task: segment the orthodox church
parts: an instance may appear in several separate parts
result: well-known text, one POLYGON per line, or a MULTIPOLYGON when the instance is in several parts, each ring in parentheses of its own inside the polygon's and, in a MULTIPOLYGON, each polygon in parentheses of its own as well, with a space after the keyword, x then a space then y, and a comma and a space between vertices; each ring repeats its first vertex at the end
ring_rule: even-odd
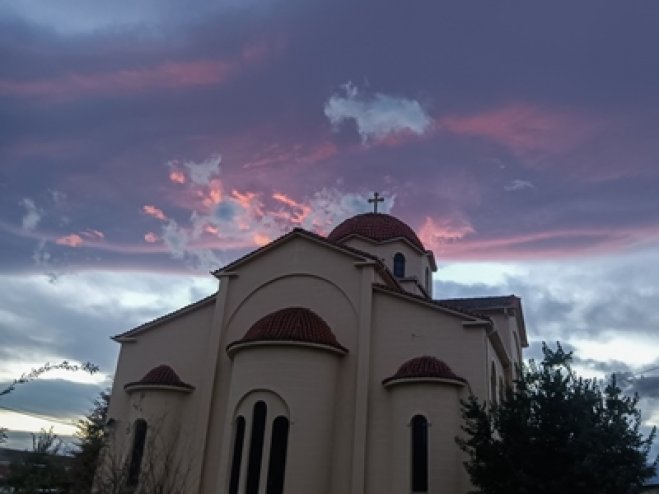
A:
POLYGON ((461 432, 460 400, 474 393, 480 400, 496 401, 512 379, 527 339, 520 299, 514 296, 455 299, 433 299, 432 273, 437 270, 435 259, 408 225, 389 214, 379 214, 375 212, 357 215, 342 222, 326 237, 298 228, 212 273, 219 281, 219 290, 211 296, 114 337, 121 347, 108 416, 112 444, 97 477, 98 485, 110 464, 124 464, 125 483, 137 491, 151 479, 170 477, 187 493, 298 494, 466 493, 471 487, 463 466, 464 456, 454 440, 461 432))

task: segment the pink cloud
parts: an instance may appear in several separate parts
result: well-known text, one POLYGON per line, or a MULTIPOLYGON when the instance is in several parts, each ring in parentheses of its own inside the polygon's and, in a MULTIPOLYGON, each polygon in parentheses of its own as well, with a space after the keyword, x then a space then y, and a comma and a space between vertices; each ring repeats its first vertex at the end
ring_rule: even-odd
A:
POLYGON ((309 205, 298 202, 283 193, 273 193, 272 198, 284 205, 289 207, 292 211, 281 210, 277 212, 273 212, 272 214, 292 224, 301 225, 311 212, 313 210, 309 205))
POLYGON ((145 205, 142 209, 143 213, 147 215, 155 218, 162 221, 166 221, 167 217, 164 212, 160 209, 152 205, 145 205))
POLYGON ((439 118, 437 122, 437 129, 461 135, 466 135, 486 138, 504 145, 519 155, 540 152, 561 152, 569 150, 594 134, 599 124, 591 118, 569 111, 542 108, 535 105, 523 103, 515 103, 469 115, 452 115, 439 118))
POLYGON ((76 234, 68 234, 70 235, 60 237, 55 240, 55 243, 59 245, 65 245, 71 247, 78 247, 84 243, 84 242, 80 235, 76 234))
POLYGON ((419 230, 419 236, 425 247, 431 250, 441 250, 446 243, 457 241, 475 232, 474 228, 470 224, 464 220, 459 218, 451 218, 433 219, 427 216, 425 222, 419 230))
POLYGON ((255 155, 242 164, 243 168, 252 168, 275 165, 297 164, 300 165, 311 165, 325 160, 337 154, 338 150, 335 144, 330 141, 323 141, 318 143, 307 145, 298 144, 290 146, 277 144, 273 144, 255 155))
POLYGON ((57 99, 77 98, 86 94, 125 93, 142 92, 157 89, 169 90, 222 84, 232 77, 236 76, 248 66, 263 61, 275 48, 280 49, 279 45, 272 46, 266 42, 250 44, 244 47, 237 56, 225 59, 211 59, 167 61, 148 66, 124 68, 115 71, 88 73, 71 72, 50 79, 40 80, 0 80, 0 95, 23 97, 37 97, 57 99))
POLYGON ((145 242, 150 243, 155 243, 159 241, 160 241, 160 237, 156 234, 153 232, 149 232, 144 235, 144 238, 145 242))
POLYGON ((186 176, 182 171, 178 170, 172 170, 169 175, 169 178, 171 182, 179 184, 184 184, 188 181, 186 176))

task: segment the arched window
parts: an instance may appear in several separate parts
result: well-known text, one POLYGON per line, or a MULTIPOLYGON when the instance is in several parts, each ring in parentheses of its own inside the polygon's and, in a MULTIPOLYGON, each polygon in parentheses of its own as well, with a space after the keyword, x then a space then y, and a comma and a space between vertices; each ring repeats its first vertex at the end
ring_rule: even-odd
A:
POLYGON ((246 489, 245 494, 258 494, 259 482, 261 467, 267 410, 266 404, 262 401, 259 401, 254 404, 253 413, 251 434, 246 489))
POLYGON ((134 424, 133 437, 133 445, 130 458, 128 477, 128 486, 135 486, 138 484, 142 460, 144 452, 147 429, 147 425, 146 421, 142 419, 137 419, 134 424))
POLYGON ((401 253, 396 253, 394 256, 394 275, 399 278, 405 277, 405 256, 401 253))
POLYGON ((411 423, 412 429, 411 433, 412 473, 411 478, 412 492, 417 493, 424 493, 428 491, 428 423, 426 418, 421 415, 415 415, 412 419, 411 423))
POLYGON ((243 450, 245 430, 245 419, 240 415, 235 422, 235 432, 233 454, 230 477, 229 490, 229 494, 237 494, 239 485, 240 477, 241 463, 243 450))
POLYGON ((503 403, 503 402, 505 398, 505 388, 503 379, 500 376, 499 378, 499 403, 503 403))
POLYGON ((266 494, 283 494, 287 448, 288 441, 289 423, 288 419, 283 416, 279 416, 273 421, 272 437, 268 470, 266 494))
POLYGON ((497 379, 496 370, 494 362, 492 362, 491 367, 491 375, 490 380, 491 390, 491 394, 490 396, 492 404, 496 404, 497 402, 497 379))
POLYGON ((425 270, 425 279, 426 291, 429 293, 427 294, 431 294, 431 280, 430 271, 428 267, 426 267, 425 270))

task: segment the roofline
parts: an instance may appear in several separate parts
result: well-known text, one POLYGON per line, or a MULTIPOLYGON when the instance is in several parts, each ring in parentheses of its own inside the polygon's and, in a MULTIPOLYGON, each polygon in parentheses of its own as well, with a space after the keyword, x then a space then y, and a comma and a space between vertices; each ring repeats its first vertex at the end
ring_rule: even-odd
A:
POLYGON ((419 376, 401 377, 393 377, 393 376, 383 380, 382 383, 385 388, 402 384, 448 384, 461 387, 467 385, 467 381, 459 377, 455 378, 443 377, 419 376))
POLYGON ((434 300, 430 299, 407 292, 395 290, 384 285, 373 283, 372 285, 373 289, 415 302, 419 303, 438 310, 455 315, 464 319, 468 319, 472 325, 484 325, 491 326, 492 322, 490 319, 479 315, 467 312, 451 307, 445 306, 434 300))
POLYGON ((193 311, 212 302, 214 303, 217 293, 216 292, 200 300, 152 320, 127 331, 111 337, 111 339, 117 342, 122 343, 135 341, 134 336, 142 333, 152 328, 193 311))
POLYGON ((348 247, 337 244, 319 235, 301 228, 294 228, 293 230, 279 237, 267 244, 246 254, 221 268, 211 272, 215 277, 219 277, 220 275, 241 265, 257 257, 278 245, 287 241, 294 236, 300 236, 327 246, 356 258, 366 259, 379 261, 379 259, 371 254, 348 247))
POLYGON ((433 267, 433 272, 437 272, 437 266, 434 257, 434 253, 430 250, 424 248, 420 248, 404 236, 398 236, 383 240, 376 240, 357 233, 351 233, 341 237, 333 242, 338 244, 352 238, 357 238, 373 244, 382 244, 391 243, 399 240, 405 243, 421 255, 427 255, 431 261, 431 267, 433 267))
POLYGON ((293 339, 258 339, 245 341, 239 340, 233 342, 228 345, 225 350, 230 359, 239 351, 251 348, 276 347, 294 347, 307 348, 326 351, 342 356, 348 353, 348 349, 337 342, 337 345, 315 342, 293 339))
POLYGON ((518 322, 518 327, 521 341, 520 342, 522 347, 526 349, 529 345, 526 328, 521 303, 521 298, 513 294, 505 296, 462 297, 462 298, 444 299, 440 301, 450 304, 451 301, 483 300, 495 298, 508 298, 513 302, 510 304, 479 308, 478 311, 486 312, 506 310, 512 308, 515 310, 515 315, 518 322))

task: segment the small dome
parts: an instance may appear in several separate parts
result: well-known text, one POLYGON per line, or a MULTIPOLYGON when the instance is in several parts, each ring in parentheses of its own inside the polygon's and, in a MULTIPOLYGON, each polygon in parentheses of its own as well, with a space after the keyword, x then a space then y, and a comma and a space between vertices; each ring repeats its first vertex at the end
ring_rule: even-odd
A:
POLYGON ((388 214, 372 213, 366 213, 355 216, 344 221, 334 228, 327 237, 330 241, 339 242, 346 237, 353 235, 359 235, 379 242, 403 237, 420 250, 425 251, 424 246, 412 228, 400 220, 388 214))
POLYGON ((392 381, 422 379, 445 379, 465 383, 466 380, 456 375, 445 362, 431 356, 423 356, 409 360, 402 364, 396 373, 382 382, 386 385, 392 381))
POLYGON ((325 321, 315 313, 307 308, 295 307, 288 307, 266 315, 253 324, 241 340, 232 343, 228 346, 228 350, 239 344, 261 341, 286 341, 303 342, 331 346, 344 352, 348 351, 338 343, 334 334, 325 321))
POLYGON ((160 387, 179 388, 189 390, 195 389, 192 385, 183 382, 174 370, 169 365, 160 365, 153 368, 143 376, 141 380, 129 383, 123 387, 127 390, 136 388, 153 387, 160 387))

